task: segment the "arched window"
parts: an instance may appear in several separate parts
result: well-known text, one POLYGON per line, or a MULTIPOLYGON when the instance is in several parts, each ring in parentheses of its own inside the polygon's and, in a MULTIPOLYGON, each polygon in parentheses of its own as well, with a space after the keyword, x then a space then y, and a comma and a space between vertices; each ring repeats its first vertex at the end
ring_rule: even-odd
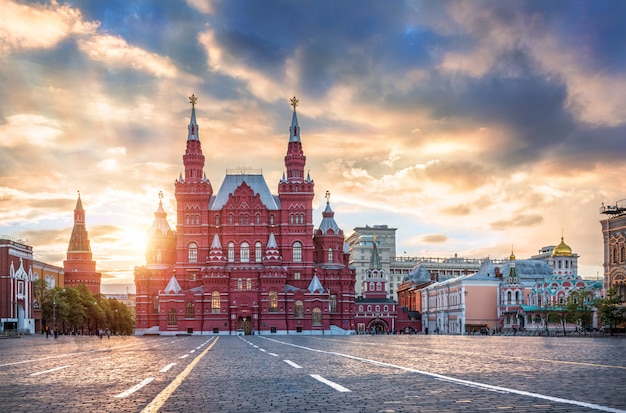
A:
POLYGON ((172 308, 171 307, 168 311, 167 318, 167 322, 168 326, 176 326, 177 324, 177 317, 176 310, 172 308))
POLYGON ((229 242, 228 245, 228 262, 234 262, 234 246, 235 248, 234 242, 229 242))
POLYGON ((188 318, 195 318, 195 315, 194 302, 187 302, 186 306, 186 310, 185 317, 188 318))
POLYGON ((237 291, 242 291, 243 287, 243 280, 242 278, 238 278, 237 283, 237 291))
POLYGON ((303 317, 304 311, 303 306, 303 302, 300 300, 295 301, 294 317, 301 318, 303 317))
POLYGON ((246 281, 246 290, 250 291, 251 289, 252 291, 252 282, 251 278, 247 278, 246 281))
POLYGON ((256 242, 255 245, 255 261, 258 262, 262 262, 262 246, 261 242, 256 242))
POLYGON ((269 294, 269 310, 270 312, 274 312, 278 311, 278 301, 277 292, 275 291, 270 291, 269 294))
POLYGON ((240 246, 240 261, 243 262, 249 262, 249 257, 250 259, 249 252, 249 244, 246 242, 242 242, 240 246))
POLYGON ((328 250, 327 257, 327 261, 328 263, 332 263, 333 261, 333 252, 332 248, 329 248, 328 250))
POLYGON ((193 263, 197 262, 197 244, 193 242, 188 245, 188 262, 193 263))
POLYGON ((626 260, 626 249, 623 245, 621 248, 620 259, 620 261, 623 262, 626 260))
POLYGON ((156 296, 154 296, 153 303, 153 312, 158 313, 160 309, 159 303, 159 299, 158 295, 156 296))
POLYGON ((515 303, 519 303, 520 302, 519 295, 520 295, 519 291, 516 291, 515 294, 515 303))
POLYGON ((216 214, 215 217, 215 225, 218 226, 220 225, 220 218, 218 214, 216 214))
POLYGON ((381 291, 382 289, 382 283, 378 282, 376 284, 376 291, 381 291))
POLYGON ((274 223, 274 216, 272 213, 269 218, 270 218, 269 221, 270 221, 270 225, 273 225, 274 223))
POLYGON ((261 222, 261 217, 260 213, 256 213, 255 216, 255 222, 256 224, 260 224, 261 222))
POLYGON ((220 313, 221 306, 220 301, 220 295, 219 291, 213 291, 211 295, 211 303, 212 313, 220 313))
POLYGON ((512 299, 511 293, 509 290, 507 293, 507 303, 509 303, 510 305, 511 301, 511 297, 512 299))
POLYGON ((229 215, 229 224, 231 224, 232 226, 233 222, 234 217, 232 213, 230 214, 229 215))
POLYGON ((329 298, 329 310, 332 314, 333 313, 337 312, 337 297, 335 294, 331 294, 329 298))
POLYGON ((359 305, 359 312, 363 312, 364 308, 363 309, 363 305, 359 305))
POLYGON ((316 308, 313 309, 312 314, 312 324, 315 325, 321 325, 322 323, 322 314, 321 309, 316 307, 316 308))
POLYGON ((293 261, 296 262, 302 262, 302 244, 297 241, 293 243, 293 261))

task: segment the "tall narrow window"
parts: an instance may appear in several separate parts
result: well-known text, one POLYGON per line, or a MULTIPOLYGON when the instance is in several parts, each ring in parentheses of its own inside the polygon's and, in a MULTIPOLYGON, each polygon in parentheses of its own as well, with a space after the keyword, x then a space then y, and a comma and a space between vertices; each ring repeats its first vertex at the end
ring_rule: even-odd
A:
POLYGON ((174 309, 169 309, 168 311, 167 318, 167 322, 168 326, 176 326, 177 324, 177 317, 176 310, 174 309))
POLYGON ((328 263, 332 263, 333 261, 333 252, 332 248, 329 248, 327 254, 327 261, 328 263))
POLYGON ((188 302, 186 306, 186 318, 195 318, 195 314, 194 303, 192 302, 188 302))
POLYGON ((303 304, 304 303, 300 300, 297 300, 295 303, 294 317, 298 318, 302 318, 304 313, 303 304))
POLYGON ((211 303, 212 313, 220 313, 220 307, 221 309, 220 300, 220 295, 219 291, 213 291, 211 295, 211 303))
POLYGON ((275 291, 270 291, 269 294, 269 311, 272 312, 276 312, 278 309, 278 301, 277 292, 275 291))
POLYGON ((242 278, 238 278, 237 283, 237 291, 242 291, 243 287, 243 280, 242 278))
POLYGON ((234 262, 234 242, 229 242, 228 245, 228 261, 230 262, 234 262))
POLYGON ((321 325, 322 323, 322 313, 320 308, 314 308, 312 312, 312 324, 315 325, 321 325))
POLYGON ((331 294, 329 300, 329 310, 332 314, 333 313, 337 312, 337 297, 335 294, 331 294))
POLYGON ((297 241, 293 243, 293 261, 296 262, 302 262, 302 244, 297 241))
POLYGON ((197 262, 197 244, 193 242, 189 244, 188 249, 188 262, 193 263, 197 262))
POLYGON ((240 261, 243 262, 249 262, 249 257, 250 259, 249 252, 249 244, 246 242, 242 242, 240 246, 240 261))
POLYGON ((246 281, 246 290, 251 291, 252 289, 252 282, 251 278, 247 278, 246 281))
POLYGON ((258 262, 262 262, 262 246, 261 242, 256 242, 255 245, 255 261, 258 262))

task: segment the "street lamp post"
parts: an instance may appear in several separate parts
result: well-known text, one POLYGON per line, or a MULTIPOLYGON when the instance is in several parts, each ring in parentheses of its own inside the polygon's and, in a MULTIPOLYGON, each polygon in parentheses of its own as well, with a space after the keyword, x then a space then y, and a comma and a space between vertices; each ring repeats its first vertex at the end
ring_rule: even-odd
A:
MULTIPOLYGON (((56 291, 53 296, 53 321, 54 335, 55 339, 58 338, 58 333, 56 319, 56 298, 59 291, 56 291)), ((60 291, 64 292, 66 290, 64 289, 60 291)))

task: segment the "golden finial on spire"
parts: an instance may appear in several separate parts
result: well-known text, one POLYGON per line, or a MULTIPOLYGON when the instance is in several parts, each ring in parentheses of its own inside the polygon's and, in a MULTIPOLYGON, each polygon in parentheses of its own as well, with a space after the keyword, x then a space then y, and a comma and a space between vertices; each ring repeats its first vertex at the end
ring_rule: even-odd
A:
POLYGON ((330 192, 327 190, 325 194, 325 197, 327 201, 327 205, 329 203, 330 197, 330 192))
POLYGON ((299 101, 295 96, 291 99, 290 100, 291 106, 293 106, 294 113, 296 110, 296 106, 298 106, 299 102, 299 101))
POLYGON ((192 108, 194 108, 198 98, 194 96, 196 95, 195 94, 191 94, 193 95, 189 97, 189 100, 192 105, 192 108))
POLYGON ((161 202, 161 200, 162 200, 164 196, 163 197, 163 192, 161 191, 160 190, 158 196, 161 202))

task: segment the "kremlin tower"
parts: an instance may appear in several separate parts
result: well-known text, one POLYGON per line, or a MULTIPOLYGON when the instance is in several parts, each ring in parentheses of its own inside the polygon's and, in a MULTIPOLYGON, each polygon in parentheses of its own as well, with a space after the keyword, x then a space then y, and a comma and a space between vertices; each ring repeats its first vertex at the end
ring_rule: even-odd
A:
POLYGON ((85 224, 85 213, 79 192, 74 212, 74 224, 67 252, 67 258, 63 264, 65 276, 65 286, 75 288, 80 284, 84 284, 92 294, 100 294, 101 274, 96 271, 96 264, 92 257, 89 239, 85 224))

